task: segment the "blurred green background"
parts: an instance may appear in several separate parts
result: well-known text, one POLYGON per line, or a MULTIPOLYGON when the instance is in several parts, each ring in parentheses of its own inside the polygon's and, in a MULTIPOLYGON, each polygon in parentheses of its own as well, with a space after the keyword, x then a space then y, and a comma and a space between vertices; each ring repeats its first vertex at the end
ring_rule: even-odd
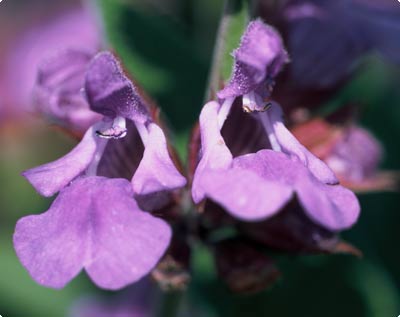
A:
MULTIPOLYGON (((232 295, 216 277, 211 256, 205 248, 198 246, 194 255, 193 280, 185 297, 186 305, 193 312, 184 316, 294 316, 321 317, 337 316, 390 317, 400 315, 400 255, 399 251, 400 197, 398 193, 361 194, 362 216, 357 225, 343 234, 344 238, 361 249, 365 256, 361 259, 343 255, 327 256, 287 257, 280 262, 284 277, 272 288, 259 294, 246 296, 232 295)), ((148 93, 161 105, 174 132, 174 136, 180 152, 184 152, 188 131, 196 119, 202 104, 216 32, 223 2, 219 0, 102 0, 97 3, 103 10, 106 32, 112 46, 148 93)), ((1 121, 0 153, 0 315, 6 317, 67 316, 71 306, 83 296, 110 293, 98 291, 83 273, 60 292, 35 285, 18 261, 12 247, 12 235, 16 220, 25 215, 45 211, 52 201, 40 197, 20 175, 23 170, 54 159, 67 152, 75 143, 68 137, 54 130, 44 121, 33 119, 29 122, 1 121)), ((400 70, 372 56, 365 61, 363 67, 346 87, 338 93, 333 102, 358 101, 363 104, 360 114, 361 124, 375 134, 384 146, 386 153, 382 168, 391 170, 400 169, 400 70)), ((0 17, 36 8, 25 1, 5 0, 0 5, 0 17)), ((8 43, 0 43, 2 49, 8 43)))

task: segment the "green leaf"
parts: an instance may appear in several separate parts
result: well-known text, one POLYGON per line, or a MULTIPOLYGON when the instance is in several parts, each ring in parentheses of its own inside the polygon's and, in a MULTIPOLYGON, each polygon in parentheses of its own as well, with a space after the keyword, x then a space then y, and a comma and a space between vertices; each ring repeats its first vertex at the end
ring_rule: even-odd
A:
POLYGON ((178 130, 183 130, 189 128, 197 118, 198 113, 201 106, 203 89, 206 80, 207 68, 206 59, 197 52, 195 42, 185 27, 175 21, 169 16, 155 10, 148 10, 134 1, 129 3, 112 0, 99 0, 104 19, 106 34, 110 45, 116 52, 122 60, 124 66, 138 83, 151 97, 155 99, 160 107, 178 130))
POLYGON ((250 19, 250 7, 249 0, 227 0, 224 9, 221 19, 215 46, 211 71, 210 74, 208 89, 206 95, 207 100, 215 98, 215 93, 221 88, 221 84, 227 81, 230 77, 233 65, 233 59, 231 54, 235 48, 239 45, 242 34, 243 34, 250 19))

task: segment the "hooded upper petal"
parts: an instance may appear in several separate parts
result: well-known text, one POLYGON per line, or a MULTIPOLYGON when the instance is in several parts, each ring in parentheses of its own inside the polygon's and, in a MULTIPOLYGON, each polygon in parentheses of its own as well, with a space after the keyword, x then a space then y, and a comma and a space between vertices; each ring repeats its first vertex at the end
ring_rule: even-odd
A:
POLYGON ((42 214, 24 217, 18 221, 14 236, 14 245, 17 254, 22 263, 36 281, 45 286, 56 288, 61 288, 79 273, 84 267, 92 280, 100 287, 108 289, 118 289, 138 280, 148 273, 156 264, 168 246, 171 234, 170 228, 165 222, 146 213, 141 211, 133 198, 133 192, 129 181, 122 179, 109 179, 102 177, 85 177, 77 180, 60 192, 58 196, 48 211, 42 214))
POLYGON ((283 46, 282 39, 275 29, 265 24, 260 20, 255 20, 249 24, 241 40, 240 46, 234 53, 235 63, 232 77, 228 85, 218 93, 218 98, 225 99, 231 97, 236 97, 248 93, 257 89, 259 85, 267 79, 275 77, 282 67, 288 60, 287 54, 283 46))
POLYGON ((360 210, 360 206, 354 193, 339 185, 328 185, 318 180, 299 160, 291 158, 284 153, 267 150, 262 150, 257 153, 243 156, 236 158, 234 162, 236 168, 251 170, 264 179, 272 182, 276 182, 290 186, 296 191, 300 204, 302 205, 306 214, 315 222, 326 228, 334 231, 348 228, 354 224, 358 218, 360 210))
POLYGON ((186 180, 178 171, 169 155, 165 135, 159 126, 152 122, 148 127, 148 135, 145 143, 145 147, 143 157, 132 179, 133 189, 136 195, 145 195, 156 192, 168 190, 171 190, 182 187, 186 184, 186 180))
POLYGON ((103 140, 96 137, 97 124, 91 127, 85 134, 83 138, 77 146, 72 149, 69 153, 57 160, 28 170, 22 173, 23 175, 41 195, 48 197, 53 195, 69 184, 74 179, 86 170, 92 161, 98 147, 103 140))
POLYGON ((232 162, 232 155, 225 143, 220 131, 218 120, 218 113, 219 105, 216 101, 211 101, 204 106, 201 112, 199 121, 201 136, 201 157, 195 172, 192 187, 192 194, 193 200, 197 203, 204 199, 204 188, 199 182, 200 179, 207 170, 223 170, 229 168, 232 162))
POLYGON ((131 81, 125 76, 119 63, 111 53, 107 52, 101 52, 95 56, 88 66, 85 82, 85 90, 91 109, 108 117, 114 118, 119 116, 143 123, 147 121, 149 117, 148 112, 131 81))

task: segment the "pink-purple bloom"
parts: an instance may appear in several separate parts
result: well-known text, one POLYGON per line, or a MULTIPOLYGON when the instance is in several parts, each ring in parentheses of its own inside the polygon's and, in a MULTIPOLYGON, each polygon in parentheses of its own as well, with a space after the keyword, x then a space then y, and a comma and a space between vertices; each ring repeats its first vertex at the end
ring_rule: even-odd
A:
POLYGON ((81 90, 84 79, 84 74, 88 61, 103 47, 100 28, 91 14, 87 10, 77 9, 62 14, 42 24, 34 26, 20 36, 17 42, 11 47, 8 59, 8 68, 5 73, 7 90, 7 102, 13 107, 26 112, 39 112, 55 123, 80 133, 84 131, 100 118, 98 114, 90 110, 87 102, 81 90))
POLYGON ((349 190, 339 185, 336 176, 329 167, 300 144, 284 125, 282 111, 277 103, 265 100, 264 92, 270 85, 286 59, 282 43, 278 34, 258 20, 250 24, 235 55, 236 59, 235 68, 230 82, 227 87, 219 93, 220 103, 212 101, 205 105, 200 116, 201 148, 200 159, 193 179, 192 196, 196 203, 208 198, 216 202, 237 218, 248 221, 257 221, 271 217, 280 211, 295 196, 307 215, 314 223, 333 231, 337 231, 348 228, 354 224, 358 217, 360 208, 356 196, 349 190), (241 59, 240 52, 257 52, 248 64, 241 59), (242 78, 252 77, 246 81, 259 83, 242 89, 242 78), (246 72, 237 69, 250 69, 256 64, 258 71, 246 72), (248 138, 240 141, 239 134, 245 134, 248 138), (245 113, 234 110, 241 105, 245 113), (228 90, 233 93, 228 95, 223 92, 228 90), (265 43, 276 43, 266 47, 265 43), (257 46, 262 44, 262 50, 257 46), (263 35, 265 39, 259 40, 263 35))
POLYGON ((99 54, 90 62, 85 75, 84 87, 91 110, 104 115, 103 119, 90 127, 79 144, 68 154, 53 162, 25 171, 24 175, 40 194, 47 197, 59 193, 49 210, 43 214, 25 217, 18 221, 14 237, 14 244, 18 256, 33 278, 42 285, 60 289, 84 268, 91 278, 98 286, 108 289, 118 289, 136 281, 150 272, 164 253, 169 244, 171 231, 167 223, 142 210, 135 199, 141 197, 145 199, 158 192, 167 192, 185 186, 186 180, 177 170, 169 155, 164 134, 160 127, 152 120, 148 109, 131 82, 124 74, 119 64, 112 54, 105 52, 99 54), (113 141, 120 142, 131 133, 140 139, 143 146, 136 149, 144 152, 129 181, 125 175, 107 175, 109 170, 103 166, 111 161, 102 160, 111 155, 112 145, 108 150, 108 142, 113 141))
POLYGON ((343 136, 338 141, 325 159, 327 163, 337 174, 355 182, 359 182, 372 176, 376 173, 379 164, 382 158, 383 154, 382 146, 380 144, 368 131, 360 127, 352 126, 345 131, 343 136))

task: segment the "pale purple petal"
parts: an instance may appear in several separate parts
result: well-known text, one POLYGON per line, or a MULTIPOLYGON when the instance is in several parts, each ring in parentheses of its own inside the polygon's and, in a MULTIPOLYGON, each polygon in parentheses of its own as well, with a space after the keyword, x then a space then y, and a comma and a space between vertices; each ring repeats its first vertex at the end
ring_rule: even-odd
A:
POLYGON ((136 195, 145 195, 156 192, 175 189, 183 187, 186 183, 186 179, 180 174, 169 155, 165 136, 161 128, 154 123, 148 125, 148 136, 145 142, 145 147, 143 157, 132 179, 133 189, 136 195))
POLYGON ((26 109, 31 106, 32 96, 32 91, 37 74, 39 64, 47 57, 65 49, 75 49, 83 51, 93 55, 101 46, 101 40, 99 31, 94 18, 89 12, 79 9, 75 9, 64 13, 45 23, 32 27, 19 37, 17 41, 10 51, 11 53, 6 64, 9 66, 7 70, 7 82, 9 86, 9 92, 12 96, 14 102, 26 109))
POLYGON ((199 121, 201 136, 201 158, 195 172, 192 187, 192 195, 194 202, 198 203, 205 197, 204 190, 198 181, 207 170, 223 170, 229 168, 232 162, 232 155, 227 147, 221 134, 218 122, 218 110, 220 106, 217 102, 211 101, 204 106, 201 112, 199 121))
POLYGON ((29 216, 18 220, 14 236, 14 245, 19 259, 32 276, 39 284, 54 288, 62 288, 84 268, 92 280, 100 287, 113 290, 121 288, 140 279, 154 267, 165 251, 169 243, 171 232, 169 226, 163 221, 141 211, 133 198, 133 193, 130 182, 123 179, 109 179, 101 177, 85 177, 77 180, 60 192, 58 196, 48 211, 40 215, 29 216))
POLYGON ((282 39, 276 30, 270 26, 265 24, 260 20, 256 20, 248 24, 247 29, 242 38, 239 48, 234 52, 235 64, 232 77, 228 85, 218 93, 218 98, 225 99, 231 97, 237 97, 248 93, 255 90, 264 82, 269 78, 275 77, 282 67, 288 60, 287 54, 283 46, 282 39))
POLYGON ((298 195, 299 201, 308 216, 315 222, 330 230, 335 231, 346 229, 352 226, 357 221, 360 211, 360 206, 355 194, 351 191, 339 185, 327 185, 317 181, 316 179, 308 178, 302 178, 296 186, 296 191, 298 195))
POLYGON ((343 137, 334 147, 332 151, 325 160, 329 166, 339 174, 350 180, 356 181, 360 181, 371 176, 377 172, 378 165, 382 158, 383 152, 382 147, 376 139, 369 132, 362 128, 355 126, 353 126, 346 131, 343 137))
POLYGON ((86 73, 85 86, 85 90, 91 109, 108 117, 114 118, 119 116, 143 123, 149 119, 148 112, 131 81, 125 75, 119 63, 111 53, 107 52, 100 52, 91 62, 86 73))
POLYGON ((92 124, 100 119, 101 115, 90 110, 87 102, 81 91, 83 89, 84 77, 87 65, 91 59, 91 55, 84 51, 67 49, 59 51, 44 60, 40 65, 38 69, 38 74, 34 91, 35 102, 39 111, 50 119, 61 125, 80 131, 86 131, 92 124))
POLYGON ((277 213, 293 196, 293 188, 282 183, 272 182, 261 177, 252 171, 244 169, 229 169, 220 171, 209 171, 204 173, 199 181, 207 197, 224 207, 226 211, 235 217, 241 220, 252 221, 258 221, 269 217, 277 213))
POLYGON ((93 158, 100 141, 101 143, 105 140, 100 140, 96 135, 97 125, 94 125, 86 132, 83 138, 77 146, 72 149, 73 150, 61 158, 55 161, 27 170, 22 174, 41 195, 48 197, 52 196, 70 183, 74 179, 86 170, 93 158))
POLYGON ((348 228, 354 224, 359 216, 360 208, 357 198, 352 192, 339 185, 328 185, 321 182, 299 161, 292 159, 284 153, 267 150, 263 150, 256 153, 239 157, 234 159, 235 168, 247 169, 252 171, 267 181, 276 182, 290 186, 295 190, 306 214, 315 222, 331 230, 339 230, 348 228))
POLYGON ((281 108, 273 102, 271 107, 268 111, 268 113, 261 113, 258 115, 264 116, 269 115, 271 119, 276 138, 283 152, 284 152, 292 156, 296 156, 320 181, 329 184, 336 184, 339 182, 333 171, 321 160, 319 159, 304 147, 285 126, 283 122, 283 114, 281 108))

